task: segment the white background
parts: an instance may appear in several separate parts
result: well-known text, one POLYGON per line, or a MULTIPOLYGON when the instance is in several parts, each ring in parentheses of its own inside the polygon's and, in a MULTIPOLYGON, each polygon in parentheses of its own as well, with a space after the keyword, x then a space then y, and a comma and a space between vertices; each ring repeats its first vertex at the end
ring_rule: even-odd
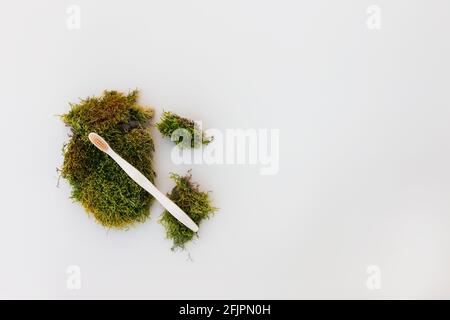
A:
MULTIPOLYGON (((450 298, 450 241, 449 54, 450 1, 442 0, 407 0, 223 1, 160 0, 156 1, 2 1, 0 13, 1 163, 0 298, 419 298, 450 298), (184 252, 172 252, 157 219, 163 208, 154 204, 150 220, 126 231, 105 230, 69 199, 70 189, 63 180, 58 189, 56 168, 62 164, 61 148, 69 132, 55 115, 69 111, 68 103, 110 89, 124 90, 141 89, 141 103, 155 107, 158 118, 164 108, 204 122, 204 128, 280 128, 280 172, 273 176, 260 176, 258 166, 193 166, 194 179, 212 194, 220 213, 200 226, 200 238, 184 252), (381 31, 366 28, 367 6, 377 3, 382 11, 381 31), (66 29, 66 8, 73 3, 81 7, 81 30, 66 29), (67 290, 67 266, 78 265, 81 269, 81 290, 67 290), (376 264, 381 270, 381 290, 368 290, 366 268, 376 264)), ((157 184, 164 193, 173 187, 167 176, 170 171, 184 173, 190 166, 175 166, 170 160, 171 143, 155 132, 157 184)))

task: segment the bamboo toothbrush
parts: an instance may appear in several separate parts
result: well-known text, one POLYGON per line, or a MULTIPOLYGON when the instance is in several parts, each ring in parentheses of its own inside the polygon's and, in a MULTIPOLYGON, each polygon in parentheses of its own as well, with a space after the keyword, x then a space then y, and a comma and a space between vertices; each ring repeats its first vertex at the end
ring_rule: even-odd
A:
POLYGON ((139 171, 116 153, 101 136, 91 131, 88 136, 89 140, 100 150, 104 152, 110 156, 125 172, 132 179, 140 186, 148 192, 173 216, 184 225, 194 232, 198 232, 198 227, 188 215, 166 196, 162 193, 139 171))

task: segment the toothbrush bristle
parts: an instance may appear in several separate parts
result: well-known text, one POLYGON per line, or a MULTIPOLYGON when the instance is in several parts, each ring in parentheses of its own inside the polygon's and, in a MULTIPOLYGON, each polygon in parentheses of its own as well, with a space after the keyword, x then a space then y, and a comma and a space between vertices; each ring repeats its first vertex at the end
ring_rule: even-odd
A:
POLYGON ((95 133, 91 132, 88 136, 89 140, 99 149, 104 152, 105 152, 108 150, 109 146, 105 140, 102 137, 95 133))

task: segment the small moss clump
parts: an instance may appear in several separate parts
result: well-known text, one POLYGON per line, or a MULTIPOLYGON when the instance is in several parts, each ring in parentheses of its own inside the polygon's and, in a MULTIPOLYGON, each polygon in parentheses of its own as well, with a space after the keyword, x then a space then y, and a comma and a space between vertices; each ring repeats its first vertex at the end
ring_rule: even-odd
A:
POLYGON ((87 212, 93 215, 97 221, 106 227, 123 228, 137 222, 143 222, 150 214, 149 207, 153 200, 152 196, 139 186, 107 155, 99 150, 87 139, 90 132, 95 132, 101 135, 117 153, 143 173, 149 180, 154 181, 155 176, 152 159, 154 150, 154 146, 150 131, 149 121, 153 118, 154 110, 137 105, 138 90, 126 94, 115 91, 105 91, 101 97, 90 97, 82 100, 76 104, 70 104, 72 110, 60 117, 71 130, 71 139, 63 148, 64 161, 61 171, 62 177, 68 181, 72 188, 72 198, 80 202, 87 212))
MULTIPOLYGON (((192 176, 190 172, 185 176, 181 176, 175 173, 171 173, 170 177, 175 181, 176 185, 168 195, 169 198, 175 203, 198 225, 199 225, 202 220, 208 217, 218 209, 212 206, 211 201, 207 192, 203 192, 199 190, 199 185, 192 181, 192 176)), ((166 228, 166 237, 173 241, 173 249, 178 248, 183 248, 187 242, 191 240, 197 234, 182 224, 166 210, 163 213, 160 219, 160 223, 166 228)))
POLYGON ((181 117, 171 112, 164 111, 162 115, 159 123, 155 124, 157 128, 163 136, 171 138, 174 143, 180 147, 189 148, 197 148, 203 144, 209 144, 213 139, 213 137, 209 137, 205 135, 205 134, 194 121, 186 118, 181 117))

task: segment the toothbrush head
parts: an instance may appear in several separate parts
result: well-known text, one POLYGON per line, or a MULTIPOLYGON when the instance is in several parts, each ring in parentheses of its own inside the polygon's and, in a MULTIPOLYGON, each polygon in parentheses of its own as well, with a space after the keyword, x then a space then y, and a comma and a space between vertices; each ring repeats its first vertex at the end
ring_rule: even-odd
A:
POLYGON ((93 132, 89 133, 88 137, 92 144, 93 144, 100 150, 106 153, 110 147, 109 146, 107 142, 99 135, 93 132))

